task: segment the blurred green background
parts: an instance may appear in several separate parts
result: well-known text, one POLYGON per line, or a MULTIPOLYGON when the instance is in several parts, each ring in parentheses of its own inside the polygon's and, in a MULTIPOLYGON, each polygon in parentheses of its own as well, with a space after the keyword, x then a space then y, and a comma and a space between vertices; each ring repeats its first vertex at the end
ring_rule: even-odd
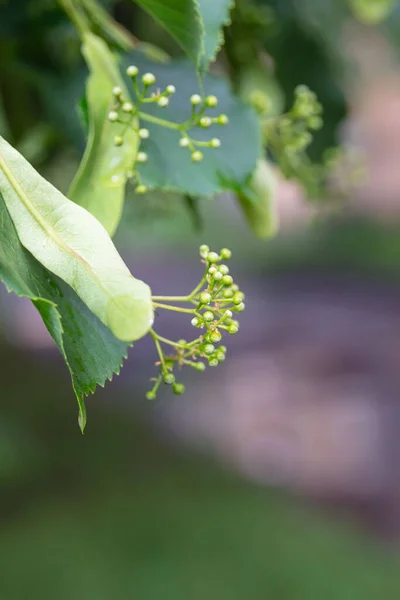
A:
MULTIPOLYGON (((0 599, 72 600, 183 599, 357 600, 398 599, 400 592, 399 555, 389 530, 372 532, 353 518, 355 512, 327 512, 311 493, 297 495, 261 484, 215 455, 178 439, 163 422, 163 413, 168 411, 169 394, 152 406, 142 398, 154 357, 145 341, 132 350, 122 376, 88 400, 89 426, 82 437, 76 423, 76 408, 68 376, 59 357, 21 300, 0 294, 1 319, 0 360, 0 599)), ((284 227, 280 238, 268 243, 253 240, 229 199, 201 201, 201 229, 180 198, 155 195, 139 200, 129 191, 125 217, 116 241, 130 264, 159 293, 185 293, 188 281, 197 282, 194 256, 200 243, 232 248, 235 267, 249 287, 248 333, 234 343, 233 354, 237 357, 258 354, 262 361, 269 341, 262 334, 270 317, 264 305, 273 278, 316 282, 322 288, 340 273, 359 286, 360 310, 369 290, 384 289, 376 313, 385 312, 385 300, 397 293, 400 253, 397 200, 398 188, 393 197, 393 213, 385 221, 350 201, 337 218, 319 213, 306 228, 294 209, 294 227, 284 227)), ((48 0, 1 1, 0 5, 0 130, 47 178, 66 191, 85 144, 75 104, 83 91, 85 76, 76 33, 55 2, 48 0)), ((326 125, 311 150, 317 158, 323 149, 340 139, 340 125, 352 107, 346 84, 355 67, 343 53, 338 34, 350 18, 346 2, 274 0, 256 3, 268 12, 264 49, 277 64, 266 84, 275 86, 289 106, 295 85, 303 82, 314 88, 325 108, 326 125)), ((116 18, 141 39, 155 43, 174 55, 178 50, 162 30, 129 2, 106 2, 116 18)), ((182 402, 190 407, 191 386, 197 386, 196 404, 203 394, 218 404, 220 390, 226 388, 223 368, 217 384, 205 387, 203 380, 193 379, 182 402)), ((398 9, 378 30, 379 39, 391 45, 395 54, 400 13, 398 9)), ((397 505, 397 449, 387 477, 393 484, 392 507, 397 505)), ((263 390, 248 385, 243 398, 269 394, 268 381, 263 390)), ((360 353, 376 341, 359 339, 360 353)), ((393 322, 394 336, 399 326, 397 314, 393 322)), ((398 388, 390 392, 397 402, 398 388)), ((376 511, 386 511, 384 501, 376 511)))

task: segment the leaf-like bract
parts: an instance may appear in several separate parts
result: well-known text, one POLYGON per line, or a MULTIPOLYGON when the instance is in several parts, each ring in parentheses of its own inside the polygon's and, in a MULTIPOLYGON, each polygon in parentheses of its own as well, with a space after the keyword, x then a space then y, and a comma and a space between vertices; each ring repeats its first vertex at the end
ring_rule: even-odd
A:
POLYGON ((103 226, 85 209, 69 200, 35 171, 33 167, 13 148, 4 139, 0 137, 0 190, 21 242, 41 264, 71 286, 92 312, 108 327, 119 340, 130 341, 143 337, 152 325, 153 313, 150 289, 144 282, 134 278, 121 258, 103 226))
POLYGON ((86 87, 86 99, 88 115, 88 140, 82 160, 68 194, 69 198, 89 211, 100 221, 111 236, 115 233, 121 217, 124 202, 125 190, 128 174, 134 163, 138 147, 138 137, 132 126, 128 128, 120 123, 110 123, 107 117, 112 105, 112 91, 115 86, 121 87, 125 98, 129 101, 129 95, 117 65, 116 58, 103 40, 90 33, 83 35, 82 51, 90 71, 86 87), (122 134, 125 142, 120 146, 115 146, 114 137, 122 134))

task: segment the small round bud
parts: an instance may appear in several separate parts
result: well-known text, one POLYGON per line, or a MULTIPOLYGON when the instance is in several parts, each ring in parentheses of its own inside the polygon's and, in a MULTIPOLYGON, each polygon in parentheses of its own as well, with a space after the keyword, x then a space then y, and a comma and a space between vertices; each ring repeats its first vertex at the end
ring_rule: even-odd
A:
POLYGON ((154 85, 156 81, 156 77, 151 73, 147 73, 142 76, 142 81, 145 86, 149 86, 154 85))
POLYGON ((223 297, 226 299, 232 298, 234 296, 234 292, 233 292, 232 288, 228 288, 223 291, 223 297))
POLYGON ((192 326, 197 327, 200 325, 200 320, 196 317, 194 317, 191 321, 192 326))
MULTIPOLYGON (((239 286, 237 284, 233 284, 232 286, 232 290, 234 290, 234 292, 238 292, 239 290, 239 286)), ((244 294, 243 297, 244 299, 244 294)))
POLYGON ((148 139, 150 134, 149 135, 149 130, 145 128, 141 128, 140 130, 139 128, 139 135, 140 139, 145 140, 143 139, 148 139))
POLYGON ((110 111, 108 114, 108 120, 112 122, 114 122, 118 120, 118 113, 115 111, 110 111))
POLYGON ((176 90, 175 86, 173 85, 168 85, 166 88, 166 92, 169 94, 174 94, 176 90))
POLYGON ((216 272, 214 275, 214 280, 218 282, 222 280, 224 276, 220 272, 216 272))
POLYGON ((184 346, 188 343, 187 342, 185 339, 180 339, 178 342, 179 345, 184 346))
MULTIPOLYGON (((212 276, 214 276, 217 271, 217 267, 214 265, 212 265, 208 270, 208 274, 212 276)), ((203 258, 207 258, 207 254, 206 256, 203 258)))
POLYGON ((114 139, 114 144, 117 146, 121 146, 123 143, 123 137, 121 136, 115 136, 114 139))
POLYGON ((212 138, 210 142, 210 146, 215 149, 220 147, 221 145, 221 143, 219 139, 217 138, 212 138))
POLYGON ((211 126, 212 122, 210 118, 206 116, 205 116, 200 119, 200 126, 204 128, 207 128, 211 126))
POLYGON ((217 106, 218 102, 218 100, 216 96, 214 95, 208 95, 206 99, 206 105, 209 107, 213 107, 217 106))
POLYGON ((145 194, 148 190, 148 188, 147 186, 143 184, 140 184, 136 187, 135 192, 140 195, 141 195, 145 194))
POLYGON ((215 252, 209 252, 207 256, 207 258, 208 262, 213 263, 217 263, 220 259, 219 255, 215 252))
POLYGON ((223 362, 225 359, 225 355, 224 353, 219 351, 219 352, 216 353, 216 358, 218 361, 219 362, 223 362))
POLYGON ((225 318, 227 319, 224 319, 225 324, 228 326, 232 325, 233 323, 233 319, 229 318, 225 318))
POLYGON ((228 266, 223 264, 219 266, 219 270, 223 275, 227 275, 229 272, 229 268, 227 267, 228 266))
POLYGON ((224 314, 224 319, 231 319, 233 315, 232 311, 230 310, 226 310, 224 314))
POLYGON ((223 278, 223 284, 227 286, 228 286, 232 285, 233 281, 233 280, 232 276, 228 275, 224 275, 223 278))
POLYGON ((202 362, 197 362, 194 367, 198 372, 202 372, 205 371, 206 367, 206 365, 202 362))
POLYGON ((174 394, 179 395, 183 394, 185 390, 185 386, 183 384, 179 383, 173 383, 173 390, 174 394))
POLYGON ((219 343, 222 337, 221 333, 218 331, 212 331, 210 335, 210 341, 214 343, 219 343))
POLYGON ((122 89, 118 86, 115 86, 112 91, 113 95, 118 98, 120 97, 122 93, 122 89))
POLYGON ((238 292, 234 295, 233 299, 233 303, 236 305, 238 305, 243 302, 244 298, 244 294, 240 293, 242 292, 238 292))
POLYGON ((237 333, 239 329, 235 324, 231 324, 228 330, 229 334, 233 335, 237 333))
POLYGON ((159 106, 163 108, 168 106, 169 102, 169 99, 167 97, 163 96, 161 97, 160 97, 157 103, 158 105, 159 106))
POLYGON ((180 147, 184 148, 189 146, 190 140, 189 142, 189 138, 185 137, 182 137, 179 142, 180 147))
POLYGON ((227 351, 227 347, 225 346, 220 346, 218 349, 218 351, 224 353, 224 355, 227 351))
POLYGON ((174 373, 165 373, 163 379, 164 383, 170 385, 174 383, 175 381, 175 376, 172 374, 174 373))
POLYGON ((204 321, 209 322, 213 321, 214 320, 214 316, 213 312, 209 311, 206 311, 203 315, 203 317, 204 321))
POLYGON ((203 349, 204 354, 208 355, 212 355, 215 351, 215 349, 214 345, 210 344, 206 344, 203 349))
POLYGON ((201 245, 199 249, 201 257, 206 258, 207 255, 210 250, 208 245, 203 244, 205 245, 201 245))
POLYGON ((245 309, 245 305, 242 301, 240 304, 236 306, 236 311, 241 312, 243 312, 245 309))
POLYGON ((122 106, 122 111, 126 113, 130 113, 133 112, 133 105, 129 102, 124 102, 122 106))
POLYGON ((209 364, 210 367, 215 367, 219 365, 217 364, 219 364, 217 359, 215 358, 211 358, 213 359, 210 359, 208 364, 209 364))
POLYGON ((203 155, 202 152, 198 151, 194 151, 191 156, 193 162, 199 162, 203 159, 203 155))
POLYGON ((149 400, 154 400, 156 397, 156 393, 153 391, 148 391, 146 394, 146 398, 149 400))
POLYGON ((220 253, 222 258, 226 260, 228 260, 230 259, 232 254, 231 252, 232 251, 227 248, 223 248, 220 253))
POLYGON ((148 159, 148 157, 147 153, 143 152, 138 152, 136 159, 137 162, 140 163, 146 163, 148 159))
POLYGON ((209 304, 211 301, 211 294, 207 292, 203 292, 200 296, 200 302, 203 304, 209 304))
POLYGON ((190 101, 193 106, 195 106, 200 104, 202 100, 201 101, 201 96, 197 94, 193 94, 190 98, 190 101))
POLYGON ((217 123, 221 125, 226 125, 229 121, 229 120, 226 114, 222 114, 217 117, 217 123))
POLYGON ((139 71, 139 70, 136 66, 132 65, 130 65, 127 69, 127 71, 126 72, 129 77, 136 77, 139 71))

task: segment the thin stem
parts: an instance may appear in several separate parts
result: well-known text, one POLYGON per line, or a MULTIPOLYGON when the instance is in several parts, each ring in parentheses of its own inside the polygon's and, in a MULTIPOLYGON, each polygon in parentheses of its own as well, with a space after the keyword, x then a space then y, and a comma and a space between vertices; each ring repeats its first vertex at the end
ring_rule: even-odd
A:
POLYGON ((192 314, 195 313, 195 309, 189 309, 172 306, 167 305, 160 303, 158 303, 154 302, 153 305, 154 307, 172 311, 184 313, 188 313, 192 314))
POLYGON ((59 0, 62 7, 71 19, 81 35, 90 31, 90 26, 85 11, 73 0, 59 0))
POLYGON ((157 335, 152 328, 151 330, 150 328, 150 334, 155 344, 161 363, 162 364, 164 368, 166 368, 165 363, 164 353, 163 352, 157 335))
POLYGON ((138 112, 139 116, 142 120, 151 122, 167 128, 176 130, 180 131, 183 130, 183 126, 181 124, 165 120, 146 113, 138 112))
POLYGON ((155 301, 178 302, 189 302, 191 301, 189 296, 152 296, 152 300, 155 301))
POLYGON ((155 335, 159 341, 168 345, 181 349, 187 347, 175 342, 161 336, 155 332, 154 331, 155 335))

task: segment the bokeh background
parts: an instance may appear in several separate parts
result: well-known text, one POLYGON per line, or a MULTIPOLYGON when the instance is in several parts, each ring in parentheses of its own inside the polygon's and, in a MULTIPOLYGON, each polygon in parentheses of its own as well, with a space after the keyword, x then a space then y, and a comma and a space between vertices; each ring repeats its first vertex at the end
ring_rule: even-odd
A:
MULTIPOLYGON (((84 437, 76 425, 77 408, 65 367, 32 305, 1 290, 0 304, 0 598, 6 600, 122 600, 134 598, 149 600, 242 600, 353 600, 398 599, 400 592, 400 70, 399 65, 400 9, 395 8, 385 23, 373 27, 356 21, 344 0, 274 0, 257 3, 268 13, 264 50, 273 68, 265 80, 277 102, 290 105, 294 87, 304 82, 317 92, 325 108, 326 125, 311 150, 316 159, 325 147, 339 141, 362 159, 364 175, 338 208, 322 198, 311 206, 296 183, 279 181, 277 198, 282 230, 273 241, 257 241, 248 230, 231 197, 200 202, 200 225, 179 198, 155 195, 137 198, 130 190, 117 244, 135 274, 149 283, 155 294, 184 293, 199 280, 198 245, 232 248, 232 266, 247 296, 240 334, 229 342, 229 361, 206 374, 183 373, 187 394, 176 399, 166 389, 153 404, 144 399, 155 358, 153 345, 145 339, 136 344, 120 376, 87 400, 89 423, 84 437)), ((85 75, 74 30, 52 0, 0 1, 0 131, 49 179, 66 192, 82 151, 84 139, 74 104, 82 94, 85 75)), ((115 17, 139 38, 158 44, 172 54, 180 52, 157 26, 129 2, 107 2, 115 17)), ((189 336, 190 323, 159 314, 159 332, 189 336)), ((223 55, 215 67, 224 70, 223 55)))

